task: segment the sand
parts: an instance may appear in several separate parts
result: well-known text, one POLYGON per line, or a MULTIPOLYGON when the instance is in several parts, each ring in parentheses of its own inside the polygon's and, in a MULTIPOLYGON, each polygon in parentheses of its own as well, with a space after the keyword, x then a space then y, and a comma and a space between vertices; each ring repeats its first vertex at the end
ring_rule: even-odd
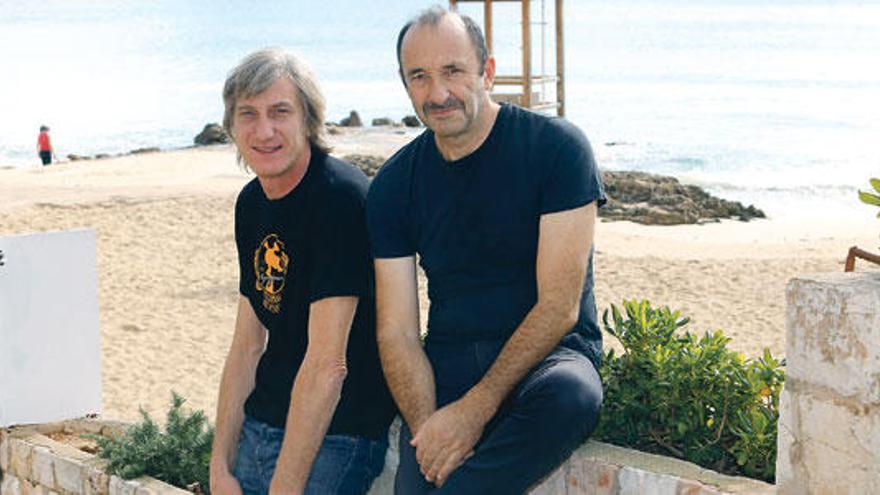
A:
MULTIPOLYGON (((96 230, 104 417, 137 420, 139 405, 158 418, 167 410, 172 389, 186 397, 190 407, 204 410, 213 419, 221 370, 233 331, 238 276, 233 235, 233 204, 238 191, 252 176, 237 166, 232 146, 221 146, 128 156, 95 161, 63 163, 49 168, 0 169, 0 235, 85 227, 96 230)), ((731 347, 753 357, 767 347, 776 355, 784 354, 785 285, 799 274, 842 270, 846 250, 853 245, 877 251, 880 223, 869 220, 830 222, 764 220, 747 223, 732 221, 697 226, 651 227, 625 222, 602 222, 597 227, 595 266, 597 302, 600 312, 625 298, 646 298, 656 304, 677 308, 692 318, 691 331, 722 329, 732 340, 731 347)), ((412 136, 398 132, 364 129, 333 136, 336 154, 364 153, 388 156, 412 136)), ((872 269, 861 263, 859 269, 872 269)))

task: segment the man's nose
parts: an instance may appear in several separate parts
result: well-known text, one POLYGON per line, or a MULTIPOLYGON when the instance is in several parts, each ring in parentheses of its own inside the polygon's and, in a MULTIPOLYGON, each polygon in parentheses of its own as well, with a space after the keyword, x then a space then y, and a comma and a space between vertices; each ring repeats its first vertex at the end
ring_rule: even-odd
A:
POLYGON ((429 90, 429 99, 431 103, 442 104, 446 102, 450 94, 446 83, 442 79, 444 78, 432 78, 431 84, 429 90))
POLYGON ((266 116, 260 116, 257 120, 254 131, 255 135, 258 139, 267 139, 271 138, 274 134, 274 127, 270 119, 266 116))

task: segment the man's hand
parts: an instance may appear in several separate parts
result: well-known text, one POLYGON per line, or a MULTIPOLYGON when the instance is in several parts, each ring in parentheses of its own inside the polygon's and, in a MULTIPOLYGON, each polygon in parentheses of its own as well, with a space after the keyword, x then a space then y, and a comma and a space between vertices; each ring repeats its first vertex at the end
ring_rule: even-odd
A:
POLYGON ((434 483, 439 487, 443 485, 453 471, 463 464, 473 453, 473 449, 480 437, 486 424, 491 417, 484 408, 469 401, 467 396, 434 412, 420 427, 411 442, 416 449, 416 458, 427 481, 434 483))
POLYGON ((227 470, 223 473, 216 472, 215 470, 211 470, 210 477, 210 490, 213 495, 242 495, 242 490, 239 483, 227 470))

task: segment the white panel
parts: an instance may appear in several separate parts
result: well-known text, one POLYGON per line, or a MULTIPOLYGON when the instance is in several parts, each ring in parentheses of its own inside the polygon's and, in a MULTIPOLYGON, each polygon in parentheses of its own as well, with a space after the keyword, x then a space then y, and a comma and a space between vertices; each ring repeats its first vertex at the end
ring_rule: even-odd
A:
POLYGON ((67 231, 0 237, 0 249, 4 257, 0 272, 0 426, 47 422, 77 417, 101 411, 101 372, 97 293, 96 238, 93 230, 67 231))

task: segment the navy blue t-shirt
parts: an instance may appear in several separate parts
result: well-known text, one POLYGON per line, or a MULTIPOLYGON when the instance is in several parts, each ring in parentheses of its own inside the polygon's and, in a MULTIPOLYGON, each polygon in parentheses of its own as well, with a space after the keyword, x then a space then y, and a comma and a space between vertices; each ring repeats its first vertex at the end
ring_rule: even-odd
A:
POLYGON ((247 184, 238 196, 235 213, 235 232, 240 268, 240 291, 250 302, 263 326, 268 330, 268 343, 257 369, 255 387, 245 403, 245 413, 261 421, 280 428, 285 427, 292 385, 304 357, 308 343, 309 305, 317 300, 337 296, 355 296, 359 299, 348 342, 347 355, 348 373, 343 385, 341 397, 327 434, 345 434, 384 439, 395 409, 380 366, 375 335, 375 305, 372 268, 364 214, 367 177, 359 170, 312 147, 312 157, 301 183, 284 197, 274 200, 266 198, 257 178, 247 184))
MULTIPOLYGON (((428 325, 428 342, 470 342, 510 337, 537 301, 536 261, 540 215, 576 208, 597 201, 601 206, 605 201, 600 175, 588 141, 580 130, 563 119, 549 117, 511 105, 502 105, 495 123, 485 142, 474 153, 454 162, 445 161, 436 146, 434 135, 429 129, 389 159, 370 185, 367 208, 370 239, 374 258, 393 258, 418 254, 427 276, 430 305, 428 325)), ((598 365, 601 354, 601 336, 596 320, 591 256, 582 294, 579 320, 560 344, 582 352, 598 365)))

